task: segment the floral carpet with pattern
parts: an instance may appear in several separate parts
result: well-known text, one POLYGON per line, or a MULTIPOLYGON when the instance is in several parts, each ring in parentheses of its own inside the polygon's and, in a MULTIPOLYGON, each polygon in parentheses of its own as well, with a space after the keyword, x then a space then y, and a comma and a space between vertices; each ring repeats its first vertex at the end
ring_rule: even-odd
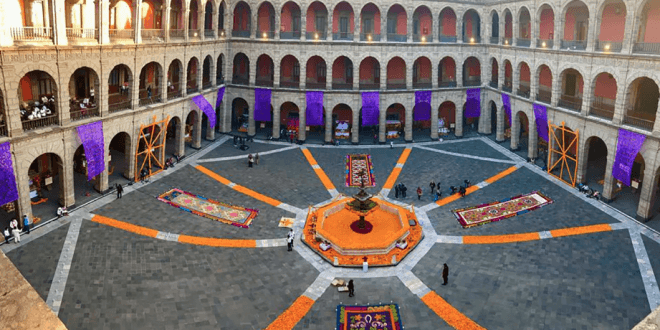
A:
POLYGON ((400 317, 399 308, 397 304, 385 304, 383 305, 359 306, 337 305, 337 330, 344 330, 355 329, 360 330, 402 330, 402 323, 400 317))
POLYGON ((372 187, 376 185, 373 172, 373 167, 370 154, 350 154, 346 156, 346 187, 360 187, 363 178, 365 187, 372 187), (364 173, 361 176, 360 173, 364 173))
POLYGON ((463 228, 467 228, 501 220, 507 218, 522 214, 539 208, 553 202, 551 199, 539 192, 535 191, 531 193, 517 196, 507 199, 490 203, 478 205, 473 207, 452 210, 452 211, 463 228))
POLYGON ((157 199, 183 210, 194 214, 200 216, 236 226, 245 228, 249 227, 253 219, 257 216, 259 211, 255 209, 251 209, 227 204, 174 188, 160 195, 157 199))

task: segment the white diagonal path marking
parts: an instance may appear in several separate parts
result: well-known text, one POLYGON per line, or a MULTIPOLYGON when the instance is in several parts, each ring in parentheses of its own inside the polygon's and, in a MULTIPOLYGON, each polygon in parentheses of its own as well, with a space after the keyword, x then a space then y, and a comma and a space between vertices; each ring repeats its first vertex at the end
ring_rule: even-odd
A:
MULTIPOLYGON (((233 156, 214 158, 204 159, 200 159, 196 160, 196 163, 202 163, 215 162, 233 160, 245 159, 248 157, 245 155, 239 155, 237 156, 233 156)), ((267 155, 281 152, 299 148, 299 146, 295 145, 297 146, 290 146, 273 150, 263 152, 259 152, 260 156, 263 155, 267 155)))
POLYGON ((491 158, 476 156, 453 152, 421 146, 416 145, 415 148, 423 149, 424 150, 439 153, 455 156, 465 158, 475 159, 477 160, 493 162, 499 163, 514 164, 519 162, 511 160, 506 160, 491 158))
POLYGON ((315 280, 307 289, 307 290, 302 294, 315 301, 322 296, 322 295, 330 285, 335 278, 331 271, 324 271, 319 274, 315 280))
POLYGON ((425 284, 410 271, 405 271, 407 272, 402 272, 397 274, 398 278, 402 281, 405 286, 411 290, 411 292, 418 296, 420 298, 424 297, 425 295, 431 291, 425 284))
POLYGON ((658 288, 658 284, 652 267, 651 266, 648 254, 646 250, 639 230, 629 230, 630 235, 638 264, 649 304, 651 310, 655 310, 660 304, 660 291, 658 288))
POLYGON ((480 139, 484 142, 492 147, 509 158, 515 161, 525 161, 522 157, 518 155, 503 147, 497 143, 489 139, 490 138, 481 137, 480 139))

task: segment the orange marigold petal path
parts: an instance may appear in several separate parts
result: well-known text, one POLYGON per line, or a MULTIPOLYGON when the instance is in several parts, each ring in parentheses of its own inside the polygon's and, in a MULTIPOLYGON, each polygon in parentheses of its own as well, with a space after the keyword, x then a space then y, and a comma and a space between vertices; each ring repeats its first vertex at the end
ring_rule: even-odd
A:
POLYGON ((527 233, 513 234, 503 235, 481 236, 463 236, 463 244, 488 244, 505 243, 520 242, 536 240, 540 240, 540 236, 538 232, 531 233, 527 233))
MULTIPOLYGON (((489 185, 507 176, 517 170, 520 167, 513 166, 485 180, 489 185)), ((443 206, 455 201, 461 197, 459 193, 454 194, 446 197, 435 202, 439 206, 443 206)), ((472 185, 466 189, 466 196, 480 189, 477 185, 472 185)))
POLYGON ((302 151, 308 162, 309 162, 312 167, 317 166, 317 168, 313 168, 315 172, 319 178, 326 189, 331 190, 336 189, 334 185, 326 174, 323 170, 318 164, 309 150, 305 148, 301 148, 302 151))
POLYGON ((302 295, 294 301, 292 305, 275 319, 265 330, 277 330, 292 329, 307 313, 311 308, 315 302, 315 301, 310 298, 306 296, 302 295))
POLYGON ((549 230, 553 237, 561 237, 584 234, 601 232, 608 231, 612 231, 612 227, 608 224, 600 224, 596 225, 593 225, 561 229, 549 230))
MULTIPOLYGON (((383 189, 392 189, 402 169, 401 167, 395 167, 392 171, 388 178, 383 187, 383 189)), ((411 148, 405 148, 399 158, 396 165, 400 165, 403 166, 406 162, 412 150, 411 148)))
MULTIPOLYGON (((266 203, 276 207, 283 203, 277 200, 254 191, 241 185, 236 184, 231 188, 244 194, 266 203)), ((227 185, 231 184, 231 181, 208 169, 200 165, 194 167, 201 172, 221 183, 227 185)))
POLYGON ((91 220, 91 221, 106 225, 112 227, 120 229, 137 234, 141 235, 155 238, 159 231, 152 229, 136 225, 121 221, 98 215, 94 215, 91 220))
POLYGON ((452 327, 458 330, 485 330, 485 329, 470 319, 448 303, 434 291, 431 291, 421 298, 421 299, 427 306, 452 327))

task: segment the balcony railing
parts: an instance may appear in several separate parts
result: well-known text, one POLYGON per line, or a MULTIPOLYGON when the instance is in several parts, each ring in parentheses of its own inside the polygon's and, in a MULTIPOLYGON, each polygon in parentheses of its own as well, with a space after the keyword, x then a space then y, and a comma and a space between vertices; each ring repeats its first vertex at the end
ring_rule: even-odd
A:
POLYGON ((0 123, 0 136, 8 136, 7 127, 4 123, 0 123))
POLYGON ((498 44, 499 42, 499 37, 490 37, 490 43, 493 44, 498 44))
POLYGON ((322 32, 306 32, 306 39, 309 40, 326 40, 326 32, 324 31, 320 31, 322 32))
POLYGON ((380 83, 378 82, 374 82, 372 83, 360 83, 359 87, 361 91, 362 90, 376 90, 380 89, 380 83))
POLYGON ((441 35, 439 37, 439 41, 442 43, 456 43, 457 41, 457 36, 453 36, 441 35))
MULTIPOLYGON (((591 105, 589 115, 609 120, 612 120, 614 113, 614 104, 603 101, 605 100, 601 97, 595 97, 591 105)), ((612 99, 611 102, 615 102, 612 99)))
POLYGON ((399 83, 387 82, 386 88, 389 90, 405 90, 407 87, 405 82, 403 83, 399 83))
POLYGON ((351 32, 340 32, 336 33, 333 33, 333 40, 337 40, 352 41, 353 39, 353 33, 351 32))
POLYGON ((516 93, 517 95, 522 97, 525 98, 530 98, 530 91, 529 87, 525 87, 527 88, 518 88, 518 89, 516 93))
POLYGON ((660 43, 642 43, 638 42, 636 43, 635 43, 633 48, 633 52, 637 53, 656 54, 660 54, 660 43))
POLYGON ((291 31, 287 32, 280 32, 280 39, 291 40, 299 40, 301 36, 301 32, 299 31, 291 31))
POLYGON ((109 103, 109 105, 108 109, 109 113, 112 113, 128 109, 131 109, 131 100, 129 99, 127 100, 121 100, 111 103, 109 103))
POLYGON ((498 87, 498 84, 497 80, 492 80, 489 82, 489 86, 495 89, 499 88, 498 87))
POLYGON ((456 81, 440 81, 438 85, 439 85, 440 88, 455 88, 457 85, 456 81))
POLYGON ((232 80, 233 85, 234 84, 241 85, 248 85, 249 83, 249 79, 248 77, 234 76, 232 80))
POLYGON ((121 40, 119 39, 133 40, 134 38, 134 30, 132 29, 109 29, 109 38, 112 40, 121 40))
POLYGON ((232 30, 232 37, 249 38, 250 38, 250 30, 232 30))
POLYGON ((332 89, 335 90, 352 90, 353 88, 353 83, 351 82, 333 82, 332 85, 332 89))
POLYGON ((179 39, 184 39, 185 37, 185 30, 179 29, 169 30, 169 36, 170 38, 179 39))
POLYGON ((561 107, 571 110, 576 111, 580 111, 581 109, 582 102, 582 98, 578 97, 575 97, 567 95, 561 95, 561 96, 558 102, 558 106, 561 107))
POLYGON ((566 50, 586 50, 587 40, 563 40, 562 38, 561 43, 561 49, 566 50))
POLYGON ((361 33, 360 36, 360 41, 380 41, 380 34, 370 33, 361 33))
POLYGON ((502 90, 508 93, 512 93, 512 83, 510 82, 505 81, 504 85, 502 86, 502 90))
POLYGON ((261 40, 273 40, 275 37, 275 32, 273 31, 262 31, 257 33, 257 38, 261 40))
POLYGON ((98 29, 93 28, 89 29, 79 28, 66 28, 66 36, 68 40, 79 40, 83 39, 98 40, 98 29))
POLYGON ((182 97, 182 91, 180 90, 174 90, 176 91, 172 91, 168 92, 167 96, 168 100, 169 100, 182 97))
POLYGON ((431 35, 427 35, 413 34, 413 42, 433 42, 433 36, 431 35))
POLYGON ((468 87, 479 86, 481 85, 481 81, 480 78, 474 79, 468 78, 463 80, 463 86, 468 87))
POLYGON ((299 77, 298 79, 294 79, 294 81, 280 81, 280 87, 287 88, 299 88, 299 77))
POLYGON ((58 124, 58 116, 56 115, 52 115, 47 117, 38 119, 22 121, 22 126, 24 131, 27 131, 36 129, 44 127, 53 126, 58 124))
POLYGON ((471 37, 465 36, 463 36, 463 41, 464 43, 473 44, 477 44, 481 42, 481 40, 480 36, 476 35, 471 37))
POLYGON ((155 94, 150 97, 146 96, 146 95, 140 98, 139 101, 139 106, 145 106, 161 102, 161 98, 160 94, 155 94))
POLYGON ((540 90, 537 94, 536 96, 536 100, 547 104, 551 104, 551 92, 547 91, 540 90))
POLYGON ((189 39, 199 39, 200 37, 200 33, 198 29, 192 29, 188 30, 188 35, 189 39))
POLYGON ((421 82, 417 81, 413 81, 413 88, 416 89, 428 88, 432 88, 432 83, 429 81, 421 82))
POLYGON ((595 49, 598 51, 611 52, 621 52, 623 43, 621 42, 603 41, 597 40, 596 41, 595 49))
POLYGON ((158 29, 141 29, 141 34, 143 43, 144 42, 163 42, 164 40, 164 30, 158 29))
MULTIPOLYGON (((650 120, 642 118, 636 117, 627 114, 625 115, 624 116, 623 123, 632 126, 644 129, 644 130, 651 131, 653 130, 654 123, 655 122, 650 120)), ((627 112, 632 110, 631 109, 627 109, 627 112)))
POLYGON ((212 82, 209 80, 210 81, 206 81, 202 83, 202 89, 204 90, 212 88, 213 86, 212 82))
POLYGON ((186 92, 188 95, 191 94, 199 92, 199 88, 198 86, 190 85, 186 88, 186 92))
POLYGON ((513 41, 511 37, 503 37, 502 40, 502 44, 504 45, 511 46, 513 41))
POLYGON ((516 41, 516 46, 521 47, 530 47, 531 43, 531 39, 525 38, 517 38, 516 41))
POLYGON ((83 108, 82 109, 78 106, 79 107, 71 107, 70 112, 70 117, 71 121, 75 121, 100 116, 100 114, 98 106, 83 108))
POLYGON ((546 49, 552 49, 554 44, 554 40, 552 39, 539 39, 537 38, 536 42, 536 46, 537 48, 546 49))
POLYGON ((51 41, 53 37, 52 32, 52 28, 48 27, 11 27, 10 29, 12 37, 14 41, 51 41))
POLYGON ((326 89, 326 82, 306 82, 306 88, 309 89, 326 89))
POLYGON ((214 39, 215 37, 215 30, 209 29, 205 29, 204 33, 205 39, 214 39))
POLYGON ((274 82, 273 81, 273 80, 266 78, 268 79, 264 79, 258 78, 255 80, 255 84, 256 86, 273 87, 274 82))
POLYGON ((224 78, 223 76, 220 76, 216 78, 216 85, 221 85, 225 83, 224 78))
POLYGON ((389 33, 387 35, 387 41, 390 42, 407 42, 407 35, 403 34, 389 33))

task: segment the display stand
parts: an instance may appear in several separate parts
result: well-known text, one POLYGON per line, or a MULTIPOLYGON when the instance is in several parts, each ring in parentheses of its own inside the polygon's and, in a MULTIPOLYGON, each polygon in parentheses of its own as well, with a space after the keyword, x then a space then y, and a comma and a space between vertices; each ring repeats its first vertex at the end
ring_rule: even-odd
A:
POLYGON ((399 133, 401 129, 401 122, 398 120, 387 120, 386 123, 386 137, 389 139, 395 139, 399 138, 399 133))

